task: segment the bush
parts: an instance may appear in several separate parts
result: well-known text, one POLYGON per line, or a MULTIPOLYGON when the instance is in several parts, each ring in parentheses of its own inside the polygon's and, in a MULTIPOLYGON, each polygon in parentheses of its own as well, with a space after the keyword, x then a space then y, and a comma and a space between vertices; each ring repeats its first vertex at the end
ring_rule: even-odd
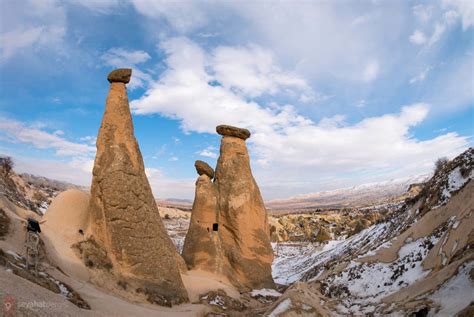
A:
POLYGON ((9 175, 12 169, 13 169, 14 163, 11 157, 7 156, 1 156, 0 159, 0 167, 2 171, 5 175, 9 175))
POLYGON ((7 235, 9 231, 10 225, 10 219, 6 214, 4 210, 0 208, 0 239, 1 239, 7 235))
POLYGON ((440 157, 442 158, 438 158, 435 163, 435 168, 434 173, 436 174, 440 172, 449 161, 446 157, 440 157))

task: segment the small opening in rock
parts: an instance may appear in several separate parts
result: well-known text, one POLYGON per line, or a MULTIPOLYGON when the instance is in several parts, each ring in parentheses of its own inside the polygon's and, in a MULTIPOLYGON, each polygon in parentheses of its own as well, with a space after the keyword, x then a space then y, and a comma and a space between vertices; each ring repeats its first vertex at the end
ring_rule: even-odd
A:
POLYGON ((84 235, 84 233, 82 229, 79 229, 79 234, 84 235))
POLYGON ((207 231, 209 232, 209 227, 207 227, 207 231))
POLYGON ((214 223, 213 226, 213 231, 218 231, 218 223, 214 223))

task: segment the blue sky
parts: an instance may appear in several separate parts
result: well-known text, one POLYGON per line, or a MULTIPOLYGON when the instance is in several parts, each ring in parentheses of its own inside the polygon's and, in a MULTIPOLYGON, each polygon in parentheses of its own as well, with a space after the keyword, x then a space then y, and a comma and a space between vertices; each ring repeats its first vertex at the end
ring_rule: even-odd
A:
POLYGON ((160 198, 192 198, 196 176, 193 164, 196 159, 203 159, 215 166, 220 138, 214 131, 217 124, 231 124, 251 129, 253 135, 248 141, 254 175, 266 200, 427 173, 432 170, 434 159, 443 156, 453 157, 471 145, 474 128, 474 4, 460 0, 426 1, 322 1, 252 2, 208 1, 172 2, 149 0, 72 0, 0 1, 0 154, 13 156, 18 170, 89 186, 95 150, 95 137, 99 128, 109 84, 106 79, 108 72, 117 67, 133 67, 133 78, 128 87, 136 134, 155 195, 160 198))

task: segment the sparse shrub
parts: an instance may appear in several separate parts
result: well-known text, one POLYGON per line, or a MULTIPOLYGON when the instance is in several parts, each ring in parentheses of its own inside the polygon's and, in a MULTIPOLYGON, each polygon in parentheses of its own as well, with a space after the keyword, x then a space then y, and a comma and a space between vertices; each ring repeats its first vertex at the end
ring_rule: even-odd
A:
POLYGON ((42 202, 46 201, 47 199, 47 198, 41 191, 37 190, 34 193, 32 198, 36 201, 41 203, 42 202))
POLYGON ((0 266, 6 266, 7 262, 6 259, 6 255, 3 250, 3 249, 0 248, 0 266))
POLYGON ((7 176, 9 175, 12 170, 14 166, 14 163, 11 157, 7 156, 1 156, 0 159, 0 167, 3 173, 7 176))
POLYGON ((448 158, 444 157, 440 157, 442 158, 438 158, 435 163, 435 167, 434 174, 438 174, 446 165, 449 161, 448 158))
POLYGON ((1 239, 8 234, 10 225, 10 219, 6 214, 4 210, 0 208, 0 239, 1 239))
POLYGON ((164 217, 164 219, 169 220, 170 218, 169 214, 165 214, 164 217))
POLYGON ((316 237, 316 241, 319 242, 324 242, 332 239, 328 231, 323 227, 321 227, 316 237))
POLYGON ((461 166, 460 171, 462 177, 467 178, 469 175, 472 169, 467 166, 461 166))

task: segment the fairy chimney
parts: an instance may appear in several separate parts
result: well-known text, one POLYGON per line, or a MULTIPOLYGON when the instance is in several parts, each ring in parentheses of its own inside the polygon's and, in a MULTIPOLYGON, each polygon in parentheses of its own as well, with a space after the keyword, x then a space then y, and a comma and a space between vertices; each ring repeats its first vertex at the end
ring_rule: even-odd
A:
POLYGON ((201 269, 226 276, 235 286, 242 290, 271 287, 275 287, 271 273, 271 266, 273 259, 273 252, 268 234, 268 223, 266 211, 259 189, 251 173, 249 155, 244 141, 251 136, 248 130, 225 125, 217 126, 217 132, 223 136, 221 142, 220 155, 215 173, 215 179, 212 183, 213 169, 201 161, 196 162, 195 166, 200 175, 196 183, 196 194, 193 206, 191 222, 185 242, 183 256, 190 269, 201 269))
POLYGON ((132 69, 119 69, 111 72, 108 77, 110 88, 100 129, 97 140, 97 151, 93 171, 90 205, 90 227, 88 233, 90 237, 105 250, 112 264, 112 271, 115 276, 133 286, 161 296, 174 303, 187 301, 188 297, 180 275, 180 256, 168 235, 162 222, 145 172, 143 160, 134 132, 126 89, 126 85, 130 80, 132 69))
POLYGON ((214 176, 214 170, 207 163, 198 160, 195 164, 196 170, 199 176, 196 182, 196 186, 195 195, 189 229, 185 239, 182 255, 189 269, 199 269, 215 273, 221 273, 221 269, 218 264, 221 263, 222 255, 220 251, 220 240, 218 234, 218 223, 217 194, 216 187, 212 180, 214 176))

